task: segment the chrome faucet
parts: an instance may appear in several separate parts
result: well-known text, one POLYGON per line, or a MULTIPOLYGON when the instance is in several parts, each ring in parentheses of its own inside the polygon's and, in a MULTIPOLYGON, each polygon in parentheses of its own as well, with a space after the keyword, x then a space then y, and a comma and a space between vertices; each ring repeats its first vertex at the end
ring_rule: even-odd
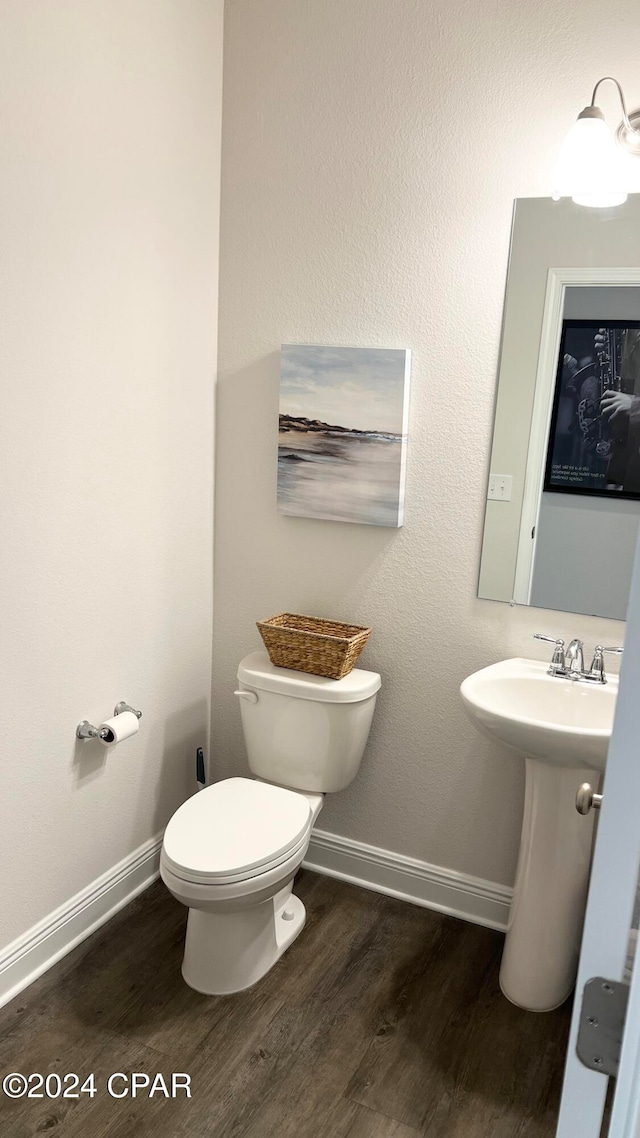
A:
POLYGON ((584 675, 585 671, 584 664, 584 649, 583 642, 579 639, 573 639, 570 643, 565 654, 565 672, 568 677, 574 679, 581 679, 584 675))
POLYGON ((596 646, 589 671, 584 670, 584 646, 582 641, 576 638, 572 640, 565 651, 564 640, 551 637, 541 634, 535 634, 533 638, 554 644, 554 650, 548 672, 551 676, 586 682, 603 684, 607 682, 604 666, 604 652, 610 652, 620 655, 623 651, 623 647, 605 647, 601 645, 596 646))

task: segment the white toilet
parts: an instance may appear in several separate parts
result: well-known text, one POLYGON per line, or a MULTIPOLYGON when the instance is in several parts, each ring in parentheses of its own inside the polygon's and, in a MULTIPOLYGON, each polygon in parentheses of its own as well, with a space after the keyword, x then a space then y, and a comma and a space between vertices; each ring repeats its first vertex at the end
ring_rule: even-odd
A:
POLYGON ((276 667, 262 651, 244 657, 238 669, 242 722, 250 768, 255 778, 230 778, 212 785, 187 800, 172 817, 165 832, 161 857, 161 876, 171 893, 189 909, 183 968, 184 979, 192 988, 207 994, 227 994, 244 990, 265 975, 304 927, 306 910, 292 891, 293 878, 305 857, 314 823, 322 807, 324 793, 343 790, 356 776, 368 737, 381 678, 377 673, 358 669, 337 681, 276 667))

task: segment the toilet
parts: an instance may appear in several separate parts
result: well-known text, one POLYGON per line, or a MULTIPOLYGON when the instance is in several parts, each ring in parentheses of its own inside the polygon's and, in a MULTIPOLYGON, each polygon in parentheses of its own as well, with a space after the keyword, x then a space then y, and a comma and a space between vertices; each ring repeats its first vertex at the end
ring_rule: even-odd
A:
POLYGON ((174 897, 189 908, 182 973, 187 985, 205 994, 229 994, 249 988, 268 972, 301 931, 305 922, 305 907, 292 891, 293 879, 304 858, 325 794, 345 789, 356 776, 366 746, 381 680, 379 674, 356 668, 342 680, 331 680, 274 666, 264 652, 256 652, 242 659, 237 673, 242 725, 252 778, 232 777, 207 787, 186 801, 171 818, 165 831, 160 864, 161 877, 174 897))

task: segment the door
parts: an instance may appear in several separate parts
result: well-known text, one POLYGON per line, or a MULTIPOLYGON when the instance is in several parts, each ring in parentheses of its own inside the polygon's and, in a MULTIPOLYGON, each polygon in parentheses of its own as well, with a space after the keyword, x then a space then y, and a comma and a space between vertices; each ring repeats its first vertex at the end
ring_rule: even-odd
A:
MULTIPOLYGON (((623 979, 637 889, 640 858, 640 541, 639 537, 630 596, 618 699, 604 782, 602 802, 587 907, 559 1121, 555 1138, 600 1138, 608 1077, 583 1065, 576 1055, 576 1044, 582 1012, 582 995, 586 982, 596 977, 619 981, 623 979)), ((608 1138, 640 1138, 640 952, 632 975, 620 1065, 608 1138)))

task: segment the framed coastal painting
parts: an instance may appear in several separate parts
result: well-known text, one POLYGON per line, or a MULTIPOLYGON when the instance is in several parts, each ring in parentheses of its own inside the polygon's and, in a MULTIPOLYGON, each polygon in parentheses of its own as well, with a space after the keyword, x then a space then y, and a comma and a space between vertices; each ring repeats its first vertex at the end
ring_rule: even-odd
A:
POLYGON ((409 384, 410 352, 406 349, 378 349, 283 345, 281 355, 277 496, 279 513, 310 518, 399 528, 403 523, 409 384))

